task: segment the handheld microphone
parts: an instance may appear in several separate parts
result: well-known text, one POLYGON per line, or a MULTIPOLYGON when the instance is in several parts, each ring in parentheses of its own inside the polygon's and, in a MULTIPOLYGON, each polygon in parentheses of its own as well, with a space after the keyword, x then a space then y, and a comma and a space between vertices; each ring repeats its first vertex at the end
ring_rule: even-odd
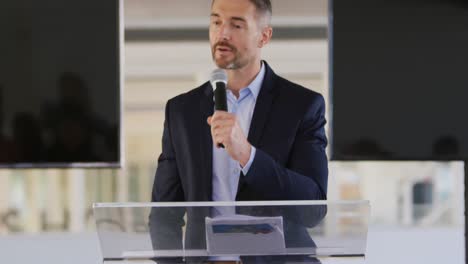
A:
POLYGON ((227 75, 225 71, 221 69, 217 69, 212 72, 210 80, 214 93, 215 110, 224 111, 228 111, 226 92, 227 80, 227 75))
MULTIPOLYGON (((211 85, 214 90, 214 94, 215 110, 222 111, 228 111, 226 92, 227 80, 228 80, 226 71, 221 69, 217 69, 212 72, 210 80, 211 85)), ((224 148, 223 144, 218 144, 218 147, 224 148)))

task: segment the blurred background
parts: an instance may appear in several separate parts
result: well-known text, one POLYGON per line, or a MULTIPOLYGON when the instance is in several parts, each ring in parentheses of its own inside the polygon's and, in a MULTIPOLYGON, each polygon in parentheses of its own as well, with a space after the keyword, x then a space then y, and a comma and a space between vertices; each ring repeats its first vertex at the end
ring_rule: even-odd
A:
MULTIPOLYGON (((211 0, 184 1, 180 0, 124 0, 125 27, 123 111, 122 122, 124 165, 121 169, 0 169, 0 252, 8 256, 15 243, 31 243, 48 239, 54 245, 71 242, 71 253, 75 245, 81 245, 81 256, 73 260, 61 258, 69 263, 99 263, 99 250, 94 231, 92 208, 93 202, 149 202, 161 143, 165 104, 168 99, 204 83, 214 67, 212 63, 207 30, 211 0)), ((462 162, 332 162, 330 166, 328 200, 371 200, 371 214, 368 247, 368 263, 404 263, 464 263, 464 186, 462 162)), ((322 94, 329 100, 328 2, 323 0, 273 0, 274 14, 273 18, 274 34, 273 40, 264 50, 264 58, 278 74, 322 94)), ((51 247, 38 245, 34 252, 40 255, 51 247)))

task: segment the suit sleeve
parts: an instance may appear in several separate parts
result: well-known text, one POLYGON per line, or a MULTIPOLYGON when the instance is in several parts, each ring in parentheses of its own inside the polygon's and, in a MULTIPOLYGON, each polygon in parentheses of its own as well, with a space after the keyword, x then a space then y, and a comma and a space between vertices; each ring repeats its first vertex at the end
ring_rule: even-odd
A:
MULTIPOLYGON (((173 145, 173 140, 171 130, 171 101, 169 101, 166 106, 163 136, 162 139, 162 152, 158 159, 158 164, 154 181, 152 193, 152 202, 171 202, 184 200, 184 195, 181 182, 178 171, 176 157, 173 145)), ((150 234, 154 249, 182 249, 182 226, 184 225, 183 216, 185 212, 184 208, 153 207, 150 214, 149 221, 150 234)))
POLYGON ((178 170, 175 152, 173 145, 173 140, 171 130, 170 116, 171 114, 170 110, 171 100, 166 105, 164 126, 162 140, 162 152, 158 159, 158 164, 155 176, 152 194, 152 202, 163 202, 184 201, 184 195, 179 175, 178 170))
POLYGON ((320 95, 315 97, 309 105, 298 129, 294 141, 286 166, 284 166, 276 161, 267 153, 261 149, 257 148, 254 160, 248 172, 245 176, 246 183, 263 197, 267 200, 326 200, 328 173, 328 164, 325 149, 327 145, 327 141, 324 127, 326 122, 325 117, 325 105, 323 97, 320 95))

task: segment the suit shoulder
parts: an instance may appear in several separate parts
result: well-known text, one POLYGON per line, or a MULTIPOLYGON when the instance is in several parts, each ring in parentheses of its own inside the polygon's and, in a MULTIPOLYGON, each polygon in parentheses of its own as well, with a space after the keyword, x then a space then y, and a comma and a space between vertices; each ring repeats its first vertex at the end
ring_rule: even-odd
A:
POLYGON ((288 80, 282 77, 278 76, 278 84, 280 94, 285 96, 281 96, 281 98, 285 98, 289 101, 296 103, 302 102, 308 104, 313 103, 317 103, 321 104, 324 103, 323 95, 315 91, 288 80))
POLYGON ((199 97, 204 96, 206 92, 210 87, 207 87, 210 85, 209 82, 205 82, 205 83, 189 91, 176 96, 168 100, 167 104, 172 106, 170 107, 181 107, 195 103, 199 102, 199 97))

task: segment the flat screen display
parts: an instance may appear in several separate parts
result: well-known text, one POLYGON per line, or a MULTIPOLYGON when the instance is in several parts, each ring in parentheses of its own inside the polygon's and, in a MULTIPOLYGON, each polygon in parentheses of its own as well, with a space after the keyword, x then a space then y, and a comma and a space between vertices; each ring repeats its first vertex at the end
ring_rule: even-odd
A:
POLYGON ((334 0, 331 6, 330 41, 331 57, 330 63, 332 112, 331 125, 332 142, 331 159, 336 160, 468 160, 468 1, 440 0, 352 0, 334 0))
POLYGON ((106 0, 100 1, 88 0, 72 1, 50 0, 39 1, 30 0, 0 1, 0 167, 23 167, 120 166, 120 108, 121 73, 120 62, 121 37, 119 21, 120 6, 118 0, 106 0))

